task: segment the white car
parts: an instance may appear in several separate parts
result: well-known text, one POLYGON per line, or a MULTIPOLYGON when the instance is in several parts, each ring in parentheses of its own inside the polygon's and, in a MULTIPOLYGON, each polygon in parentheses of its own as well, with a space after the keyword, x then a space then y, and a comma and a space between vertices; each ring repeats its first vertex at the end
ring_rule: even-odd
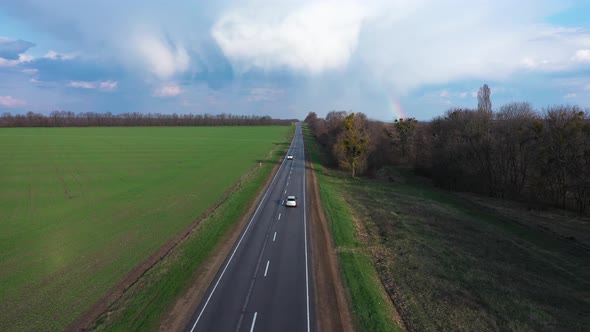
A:
POLYGON ((287 155, 286 159, 289 160, 293 160, 293 155, 287 155))
POLYGON ((294 196, 287 196, 287 198, 285 204, 288 207, 295 207, 297 206, 296 197, 294 196))

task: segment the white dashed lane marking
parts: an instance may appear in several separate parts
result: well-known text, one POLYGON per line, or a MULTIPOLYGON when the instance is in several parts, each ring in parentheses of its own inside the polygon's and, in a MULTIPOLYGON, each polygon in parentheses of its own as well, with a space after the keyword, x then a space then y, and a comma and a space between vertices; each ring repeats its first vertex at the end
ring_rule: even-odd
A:
POLYGON ((264 277, 268 276, 267 275, 270 261, 267 261, 266 267, 265 270, 264 277))

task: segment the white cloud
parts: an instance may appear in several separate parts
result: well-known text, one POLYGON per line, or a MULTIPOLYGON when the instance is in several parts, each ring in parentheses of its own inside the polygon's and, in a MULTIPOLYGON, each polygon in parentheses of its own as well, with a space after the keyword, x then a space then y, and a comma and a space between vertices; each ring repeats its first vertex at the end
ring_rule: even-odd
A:
POLYGON ((117 88, 118 86, 118 82, 114 81, 104 81, 99 83, 99 88, 106 91, 111 91, 117 88))
POLYGON ((75 58, 79 55, 76 53, 59 53, 53 50, 49 50, 43 57, 44 58, 54 60, 70 60, 75 58))
POLYGON ((18 99, 11 96, 0 96, 0 107, 9 108, 19 108, 24 106, 28 103, 24 100, 18 99))
POLYGON ((305 1, 297 6, 285 5, 285 2, 273 3, 257 2, 227 11, 215 24, 212 29, 212 35, 227 57, 243 71, 253 67, 268 69, 286 68, 315 74, 324 71, 346 67, 357 47, 362 21, 365 15, 365 8, 355 1, 305 1))
POLYGON ((161 79, 168 79, 176 74, 184 72, 188 69, 190 59, 186 49, 181 46, 176 46, 168 45, 158 38, 152 35, 146 34, 139 34, 136 38, 133 44, 137 47, 135 51, 140 60, 147 66, 148 70, 161 79))
POLYGON ((439 96, 445 98, 443 97, 448 97, 449 95, 449 94, 448 90, 444 89, 446 90, 442 90, 439 95, 439 96))
POLYGON ((96 83, 92 82, 80 81, 72 81, 67 85, 70 87, 76 88, 91 89, 95 89, 96 87, 96 83))
POLYGON ((174 97, 179 95, 183 92, 185 92, 176 84, 169 84, 159 88, 154 91, 154 96, 159 97, 174 97))
POLYGON ((23 54, 19 54, 18 59, 13 60, 2 58, 0 56, 0 67, 12 67, 16 66, 20 64, 27 63, 33 61, 35 58, 32 56, 23 54))
POLYGON ((480 1, 458 0, 439 1, 435 0, 373 0, 323 1, 303 0, 298 2, 280 1, 269 2, 248 0, 225 11, 212 27, 212 35, 234 66, 242 71, 255 67, 266 69, 287 68, 298 71, 316 74, 331 70, 360 66, 360 72, 370 71, 372 77, 381 81, 396 92, 403 93, 416 87, 431 84, 439 84, 462 79, 504 79, 522 70, 556 71, 572 68, 571 55, 575 50, 590 47, 590 33, 581 29, 561 28, 543 23, 546 17, 563 7, 549 0, 524 0, 516 3, 511 0, 484 0, 480 1), (457 15, 457 8, 461 8, 463 15, 457 15))
POLYGON ((10 67, 14 66, 18 64, 17 60, 10 60, 2 58, 0 58, 0 67, 10 67))
MULTIPOLYGON (((503 80, 523 70, 536 71, 558 71, 572 67, 571 52, 590 41, 590 33, 573 29, 564 29, 539 23, 550 11, 546 1, 537 1, 524 0, 517 3, 505 0, 491 1, 425 1, 419 1, 415 11, 404 14, 401 19, 374 19, 363 28, 361 56, 376 76, 389 83, 400 93, 428 84, 443 84, 452 81, 470 79, 503 80), (465 15, 456 15, 456 8, 460 8, 465 15), (509 13, 502 8, 511 8, 509 13)), ((392 11, 383 10, 385 18, 392 11)))
POLYGON ((524 66, 529 68, 533 68, 537 67, 537 63, 533 58, 527 57, 523 59, 522 58, 521 62, 524 66))
POLYGON ((583 49, 576 51, 575 56, 574 54, 573 60, 579 62, 590 62, 590 49, 583 49))
POLYGON ((544 69, 548 69, 552 65, 552 61, 548 60, 541 60, 535 57, 525 57, 521 62, 521 63, 525 68, 533 70, 544 69))
MULTIPOLYGON (((63 40, 86 56, 92 56, 108 68, 124 67, 123 74, 132 73, 156 87, 175 81, 188 82, 201 65, 208 68, 206 77, 226 79, 225 72, 213 70, 225 66, 228 59, 234 70, 226 81, 239 80, 241 74, 253 68, 279 72, 267 76, 275 83, 289 85, 289 95, 308 95, 329 109, 340 107, 362 109, 369 96, 387 95, 398 100, 418 87, 452 87, 456 81, 498 82, 507 78, 514 82, 521 74, 563 71, 565 77, 587 63, 575 61, 576 55, 584 60, 584 50, 590 50, 590 30, 586 28, 564 28, 548 23, 547 17, 568 8, 564 1, 548 0, 339 0, 253 0, 202 2, 147 2, 138 0, 86 2, 72 0, 32 1, 4 1, 5 7, 33 31, 41 31, 59 40, 63 40), (306 76, 291 80, 292 72, 306 76), (104 21, 104 16, 97 13, 108 13, 108 25, 104 21)), ((266 86, 264 78, 258 70, 253 74, 258 81, 247 79, 236 84, 247 91, 249 87, 266 86)), ((464 95, 450 89, 452 97, 465 98, 464 103, 472 102, 469 89, 464 95)), ((584 82, 578 86, 560 90, 577 92, 588 83, 584 82)), ((228 95, 218 98, 225 102, 237 90, 226 90, 228 95)), ((6 59, 0 61, 0 66, 16 64, 6 59)), ((165 93, 161 87, 159 95, 174 94, 174 88, 165 93)), ((387 112, 376 103, 375 112, 387 112)), ((557 92, 559 98, 566 94, 557 92)))
POLYGON ((114 81, 70 81, 68 84, 69 87, 85 89, 98 89, 102 91, 111 91, 117 88, 118 84, 118 82, 114 81))
POLYGON ((469 92, 461 92, 460 94, 459 92, 459 97, 463 99, 467 97, 468 93, 469 92))
POLYGON ((58 59, 58 57, 57 52, 53 51, 54 50, 50 50, 42 57, 45 58, 46 58, 54 60, 58 59))
POLYGON ((248 98, 249 101, 255 101, 253 102, 262 101, 269 101, 274 100, 284 95, 285 91, 280 89, 264 88, 254 88, 249 91, 250 94, 248 98))
POLYGON ((35 59, 34 57, 30 55, 20 54, 18 59, 19 63, 25 63, 33 61, 35 59))
POLYGON ((212 17, 217 17, 223 0, 219 3, 170 2, 133 0, 122 1, 116 0, 104 0, 96 2, 81 2, 76 0, 28 1, 1 1, 3 9, 12 14, 31 30, 41 32, 58 40, 65 40, 81 53, 61 53, 51 50, 45 54, 46 59, 60 59, 67 60, 73 57, 83 56, 105 62, 109 65, 123 66, 139 76, 149 73, 165 81, 178 74, 185 73, 188 69, 195 70, 197 62, 193 61, 191 69, 190 55, 199 49, 198 41, 206 40, 211 44, 209 34, 212 17))
POLYGON ((577 94, 575 93, 569 93, 563 96, 565 97, 562 98, 567 99, 572 99, 577 97, 577 94))
POLYGON ((28 74, 34 74, 38 73, 38 69, 30 68, 26 68, 28 69, 23 69, 22 72, 28 74))

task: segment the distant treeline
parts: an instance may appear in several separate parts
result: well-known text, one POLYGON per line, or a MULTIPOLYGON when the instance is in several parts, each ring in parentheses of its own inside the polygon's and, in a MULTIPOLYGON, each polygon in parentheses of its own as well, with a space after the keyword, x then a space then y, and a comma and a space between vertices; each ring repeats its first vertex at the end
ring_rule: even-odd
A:
POLYGON ((214 115, 208 114, 191 114, 131 113, 111 114, 110 112, 104 113, 85 112, 81 113, 77 113, 66 111, 54 111, 47 115, 39 114, 31 112, 24 114, 13 115, 9 113, 4 113, 0 118, 0 127, 77 127, 100 126, 256 126, 279 125, 288 125, 297 120, 283 119, 274 119, 269 116, 218 114, 214 115))
MULTIPOLYGON (((494 197, 520 200, 535 205, 550 204, 560 208, 588 212, 590 204, 590 112, 577 106, 565 105, 551 106, 538 112, 527 102, 511 103, 492 111, 489 96, 481 98, 478 109, 449 109, 444 116, 438 117, 429 122, 419 122, 412 118, 396 120, 393 124, 369 120, 361 113, 355 114, 362 129, 357 131, 368 135, 369 145, 363 165, 366 175, 376 176, 383 167, 389 165, 403 165, 412 167, 418 172, 432 178, 436 185, 449 190, 476 192, 494 197)), ((348 112, 329 112, 325 119, 317 118, 316 113, 310 113, 305 121, 309 124, 319 142, 332 152, 334 166, 338 160, 339 140, 345 130, 343 122, 348 112)))

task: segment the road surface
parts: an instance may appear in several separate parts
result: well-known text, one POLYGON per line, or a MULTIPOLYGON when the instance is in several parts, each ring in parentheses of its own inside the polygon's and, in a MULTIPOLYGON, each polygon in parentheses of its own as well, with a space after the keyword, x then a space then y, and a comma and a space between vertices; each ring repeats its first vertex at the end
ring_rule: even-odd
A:
POLYGON ((186 329, 191 332, 200 331, 265 331, 298 332, 314 330, 312 283, 309 228, 307 221, 305 194, 305 168, 302 129, 298 123, 288 154, 295 156, 293 160, 284 160, 266 191, 255 212, 222 265, 186 329), (298 207, 285 207, 284 201, 288 195, 297 196, 298 207))

